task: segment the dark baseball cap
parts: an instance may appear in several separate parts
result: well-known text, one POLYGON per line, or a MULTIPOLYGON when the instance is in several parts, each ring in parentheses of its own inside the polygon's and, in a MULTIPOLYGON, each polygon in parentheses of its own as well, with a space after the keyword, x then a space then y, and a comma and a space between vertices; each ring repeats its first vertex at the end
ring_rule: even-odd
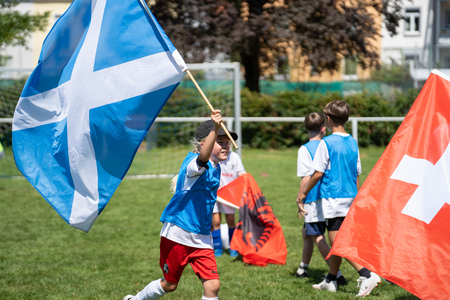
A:
MULTIPOLYGON (((200 141, 204 139, 208 136, 210 132, 214 130, 214 124, 215 124, 213 120, 208 120, 201 124, 198 128, 195 137, 196 140, 200 141)), ((235 141, 238 139, 238 135, 232 131, 228 130, 231 136, 235 141)), ((226 135, 225 131, 221 126, 218 132, 218 136, 225 135, 226 135)))

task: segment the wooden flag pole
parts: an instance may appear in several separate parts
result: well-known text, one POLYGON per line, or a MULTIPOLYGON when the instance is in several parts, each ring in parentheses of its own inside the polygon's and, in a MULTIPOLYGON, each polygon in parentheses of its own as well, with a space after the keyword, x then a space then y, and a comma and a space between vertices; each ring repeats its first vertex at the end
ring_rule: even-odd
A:
MULTIPOLYGON (((207 104, 211 110, 211 111, 215 111, 213 107, 201 89, 192 75, 189 69, 186 69, 186 72, 190 78, 193 82, 196 87, 207 104)), ((239 148, 227 129, 223 123, 223 122, 220 124, 222 128, 223 129, 235 148, 238 149, 240 149, 239 148)))

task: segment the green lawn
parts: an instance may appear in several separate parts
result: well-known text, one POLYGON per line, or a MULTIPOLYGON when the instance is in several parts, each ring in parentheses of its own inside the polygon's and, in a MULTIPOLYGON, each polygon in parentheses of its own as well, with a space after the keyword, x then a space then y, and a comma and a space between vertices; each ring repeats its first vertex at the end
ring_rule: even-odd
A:
MULTIPOLYGON (((159 266, 159 248, 160 214, 170 199, 169 184, 170 179, 155 179, 133 180, 126 177, 88 234, 73 228, 66 224, 43 198, 24 179, 0 179, 0 299, 120 299, 127 294, 133 294, 151 281, 162 276, 159 266)), ((327 267, 316 248, 309 270, 311 277, 307 279, 298 279, 294 275, 300 261, 302 248, 301 233, 302 222, 298 219, 295 201, 299 180, 296 176, 296 162, 297 150, 243 150, 243 161, 247 171, 253 175, 271 205, 283 228, 288 248, 288 257, 285 265, 270 265, 266 267, 258 267, 244 264, 240 259, 231 258, 226 254, 217 259, 221 281, 220 299, 353 299, 357 292, 356 281, 359 274, 345 261, 340 269, 350 282, 336 293, 312 290, 311 285, 320 281, 327 272, 327 267)), ((163 299, 201 299, 202 287, 191 268, 187 267, 176 292, 168 295, 163 299)), ((375 299, 419 299, 399 287, 384 282, 368 297, 375 299)), ((362 181, 366 177, 384 149, 370 148, 361 150, 363 168, 362 181)))

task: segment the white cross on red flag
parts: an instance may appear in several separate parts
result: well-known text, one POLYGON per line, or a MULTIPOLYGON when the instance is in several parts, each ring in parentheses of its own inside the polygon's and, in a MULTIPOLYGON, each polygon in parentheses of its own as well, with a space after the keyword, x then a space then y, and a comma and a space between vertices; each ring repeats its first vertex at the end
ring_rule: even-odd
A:
POLYGON ((450 266, 450 146, 450 78, 434 69, 401 125, 381 157, 367 178, 352 205, 332 247, 331 254, 348 258, 356 262, 423 299, 450 299, 450 266))

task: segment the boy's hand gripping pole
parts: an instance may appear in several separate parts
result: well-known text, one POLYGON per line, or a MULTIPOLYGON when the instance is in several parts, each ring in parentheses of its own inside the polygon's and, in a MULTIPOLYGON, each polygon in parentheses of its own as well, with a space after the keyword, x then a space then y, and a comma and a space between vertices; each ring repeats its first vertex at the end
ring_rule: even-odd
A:
MULTIPOLYGON (((212 111, 214 111, 214 109, 209 101, 201 89, 192 75, 189 69, 185 69, 187 70, 185 71, 193 82, 196 87, 211 110, 212 111)), ((222 128, 223 129, 235 148, 238 149, 240 149, 239 148, 227 129, 223 123, 222 121, 220 124, 222 128)))

